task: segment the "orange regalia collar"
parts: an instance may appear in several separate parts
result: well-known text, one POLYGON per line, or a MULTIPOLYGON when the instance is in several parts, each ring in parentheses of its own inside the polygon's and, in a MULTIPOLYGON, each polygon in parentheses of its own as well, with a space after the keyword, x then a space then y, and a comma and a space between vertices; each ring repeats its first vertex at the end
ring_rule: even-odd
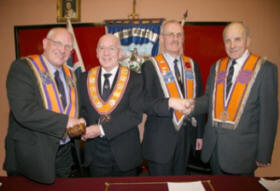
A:
POLYGON ((232 90, 229 95, 229 99, 226 99, 226 73, 230 58, 226 57, 218 61, 216 67, 216 76, 214 89, 213 94, 213 109, 212 113, 213 121, 213 125, 217 127, 217 126, 230 129, 235 129, 238 124, 243 111, 250 92, 260 68, 263 61, 260 57, 250 54, 240 70, 234 83, 232 86, 232 90))
MULTIPOLYGON (((179 85, 177 81, 174 73, 170 68, 166 60, 162 54, 160 54, 152 58, 152 62, 157 72, 161 85, 163 91, 166 98, 172 97, 177 98, 184 98, 179 85)), ((183 56, 182 59, 184 62, 183 76, 184 86, 184 90, 185 90, 184 94, 186 98, 195 98, 196 96, 196 81, 193 62, 191 58, 183 56)), ((184 114, 176 110, 173 114, 173 123, 176 129, 176 130, 180 130, 181 127, 183 123, 184 118, 184 114)))
POLYGON ((33 55, 25 58, 28 62, 32 69, 37 79, 40 90, 41 95, 44 103, 44 107, 49 110, 59 113, 63 113, 68 115, 71 117, 78 117, 78 100, 76 86, 75 84, 76 80, 74 73, 65 65, 63 65, 63 69, 68 89, 68 97, 70 101, 64 109, 60 98, 59 93, 53 74, 51 74, 47 64, 47 60, 41 55, 33 55))
POLYGON ((92 105, 95 109, 100 115, 107 115, 111 113, 117 106, 121 100, 123 96, 126 89, 127 84, 129 80, 130 74, 130 72, 128 68, 121 66, 119 66, 119 70, 116 83, 113 90, 108 99, 105 103, 100 96, 101 95, 98 86, 98 79, 99 75, 100 67, 96 67, 92 69, 88 72, 87 84, 88 94, 92 105))

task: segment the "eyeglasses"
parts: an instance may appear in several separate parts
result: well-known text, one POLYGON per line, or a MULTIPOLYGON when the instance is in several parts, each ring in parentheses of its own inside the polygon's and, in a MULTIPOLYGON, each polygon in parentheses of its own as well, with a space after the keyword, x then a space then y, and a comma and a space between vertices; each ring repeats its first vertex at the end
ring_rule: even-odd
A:
POLYGON ((48 40, 52 42, 56 47, 60 48, 64 47, 64 49, 68 51, 72 51, 73 47, 74 46, 69 45, 65 45, 60 41, 53 40, 49 38, 45 38, 48 40))
POLYGON ((183 37, 183 33, 174 33, 170 32, 172 33, 163 33, 163 35, 169 38, 172 38, 170 37, 174 38, 176 36, 178 38, 182 38, 183 37))
POLYGON ((103 46, 99 46, 98 49, 99 51, 103 51, 107 49, 108 50, 112 52, 114 52, 118 50, 120 48, 118 47, 113 46, 107 47, 103 46))

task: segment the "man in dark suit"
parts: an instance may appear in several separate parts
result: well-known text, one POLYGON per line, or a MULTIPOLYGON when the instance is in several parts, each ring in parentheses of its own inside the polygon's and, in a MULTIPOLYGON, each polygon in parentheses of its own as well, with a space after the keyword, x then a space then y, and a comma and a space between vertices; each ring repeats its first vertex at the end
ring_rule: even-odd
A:
POLYGON ((79 80, 78 87, 80 98, 80 116, 85 118, 87 123, 86 134, 81 138, 85 141, 85 165, 89 167, 90 175, 95 177, 114 176, 136 176, 138 167, 142 161, 140 139, 137 125, 141 122, 142 116, 142 80, 141 76, 125 67, 119 65, 119 60, 122 54, 120 40, 112 34, 106 34, 99 39, 97 49, 97 56, 100 63, 100 66, 94 68, 83 74, 79 80))
POLYGON ((249 32, 246 26, 241 23, 232 23, 224 28, 223 36, 227 57, 220 59, 211 69, 207 84, 205 95, 195 101, 195 109, 193 114, 209 111, 208 120, 205 128, 204 139, 204 146, 202 152, 202 160, 205 162, 210 161, 213 174, 223 174, 246 175, 252 176, 257 167, 268 167, 271 159, 278 117, 278 107, 277 94, 278 90, 277 67, 273 64, 266 60, 249 52, 248 48, 250 41, 249 32))
POLYGON ((181 175, 185 174, 186 167, 186 163, 189 157, 191 142, 191 137, 195 137, 196 150, 202 149, 202 130, 203 116, 200 116, 187 119, 184 114, 188 105, 185 98, 194 98, 202 94, 202 87, 200 73, 198 64, 188 57, 182 56, 184 39, 184 32, 182 26, 176 21, 166 21, 162 26, 162 30, 160 36, 160 43, 163 49, 163 53, 155 57, 150 61, 145 62, 142 67, 144 79, 145 105, 145 112, 148 115, 145 127, 143 143, 143 150, 144 158, 148 159, 148 164, 150 175, 181 175))
POLYGON ((82 123, 84 119, 78 119, 78 102, 76 87, 76 80, 73 72, 64 64, 70 55, 72 48, 73 38, 69 32, 64 28, 55 28, 50 30, 43 42, 43 47, 44 51, 42 55, 34 55, 19 59, 12 64, 7 77, 7 93, 11 111, 9 118, 9 127, 6 139, 6 155, 4 168, 7 172, 8 176, 24 176, 38 182, 49 184, 54 182, 56 177, 68 177, 71 171, 72 161, 71 147, 69 137, 65 136, 66 128, 82 123), (61 92, 62 88, 64 92, 61 92))

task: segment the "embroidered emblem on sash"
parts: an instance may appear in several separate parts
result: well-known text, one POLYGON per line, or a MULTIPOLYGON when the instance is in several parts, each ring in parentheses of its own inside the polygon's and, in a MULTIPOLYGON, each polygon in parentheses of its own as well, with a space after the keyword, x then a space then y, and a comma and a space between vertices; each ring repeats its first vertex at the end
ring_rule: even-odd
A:
POLYGON ((228 96, 228 100, 226 100, 226 95, 225 91, 226 87, 226 70, 228 66, 229 61, 228 57, 222 59, 217 62, 216 67, 216 76, 214 89, 213 94, 213 112, 212 110, 213 124, 214 126, 219 127, 231 129, 235 129, 237 126, 244 109, 248 96, 255 81, 255 79, 263 62, 261 58, 252 54, 250 54, 240 70, 233 85, 232 86, 232 90, 228 96))
POLYGON ((103 101, 100 95, 100 93, 98 89, 98 78, 100 67, 96 67, 92 69, 88 72, 87 84, 88 94, 92 105, 95 109, 102 117, 101 116, 101 121, 103 120, 107 121, 110 120, 110 115, 109 115, 117 106, 121 100, 125 92, 128 81, 129 81, 130 73, 129 69, 125 67, 121 66, 120 65, 119 72, 116 83, 113 90, 111 94, 106 102, 103 101))
MULTIPOLYGON (((175 79, 175 75, 171 70, 167 62, 162 54, 161 54, 153 58, 152 57, 152 62, 157 72, 164 94, 166 98, 170 97, 179 98, 184 98, 183 93, 182 93, 178 83, 175 79)), ((193 98, 197 95, 195 94, 196 84, 194 70, 194 65, 192 59, 189 58, 184 56, 185 57, 182 57, 184 62, 183 75, 184 88, 185 92, 184 93, 186 98, 193 98)), ((175 110, 173 114, 173 123, 175 127, 176 130, 179 131, 183 123, 184 118, 185 118, 184 114, 180 112, 175 110)))
POLYGON ((224 111, 220 113, 220 118, 223 122, 228 120, 229 119, 229 115, 227 111, 224 111))
POLYGON ((46 71, 41 71, 40 74, 41 80, 42 78, 42 83, 44 84, 48 84, 52 83, 52 80, 49 74, 50 73, 44 72, 46 71))
POLYGON ((73 81, 74 80, 68 77, 66 77, 66 82, 69 87, 74 88, 75 88, 75 82, 73 81))
POLYGON ((45 60, 44 57, 37 55, 33 55, 25 58, 28 62, 34 73, 37 79, 40 90, 41 95, 46 109, 59 113, 63 113, 68 115, 71 117, 77 117, 78 115, 78 103, 77 92, 75 84, 75 76, 67 66, 63 65, 63 70, 65 75, 66 81, 67 86, 68 84, 68 90, 69 102, 65 108, 63 108, 62 104, 57 87, 56 83, 52 74, 49 73, 49 70, 45 60))

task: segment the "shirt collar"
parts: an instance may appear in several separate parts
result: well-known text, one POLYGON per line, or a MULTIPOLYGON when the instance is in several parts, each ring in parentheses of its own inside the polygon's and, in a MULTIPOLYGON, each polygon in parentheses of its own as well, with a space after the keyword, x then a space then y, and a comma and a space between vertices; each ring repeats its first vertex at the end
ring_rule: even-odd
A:
POLYGON ((46 62, 47 65, 49 70, 50 70, 50 73, 54 75, 54 73, 58 70, 60 74, 63 72, 62 67, 58 68, 60 69, 55 68, 52 64, 50 64, 46 57, 43 55, 42 56, 46 62))
POLYGON ((101 75, 104 76, 102 75, 108 73, 113 74, 110 76, 115 76, 118 70, 119 66, 119 65, 115 67, 109 72, 107 72, 102 66, 101 69, 101 75))
POLYGON ((236 58, 236 62, 239 66, 239 64, 243 64, 246 60, 248 57, 250 53, 249 54, 248 48, 243 54, 242 56, 237 59, 236 58))
POLYGON ((173 57, 169 54, 165 52, 163 54, 166 59, 168 63, 172 63, 173 64, 175 59, 177 59, 179 62, 180 64, 181 58, 180 60, 180 56, 179 56, 175 58, 173 57))

